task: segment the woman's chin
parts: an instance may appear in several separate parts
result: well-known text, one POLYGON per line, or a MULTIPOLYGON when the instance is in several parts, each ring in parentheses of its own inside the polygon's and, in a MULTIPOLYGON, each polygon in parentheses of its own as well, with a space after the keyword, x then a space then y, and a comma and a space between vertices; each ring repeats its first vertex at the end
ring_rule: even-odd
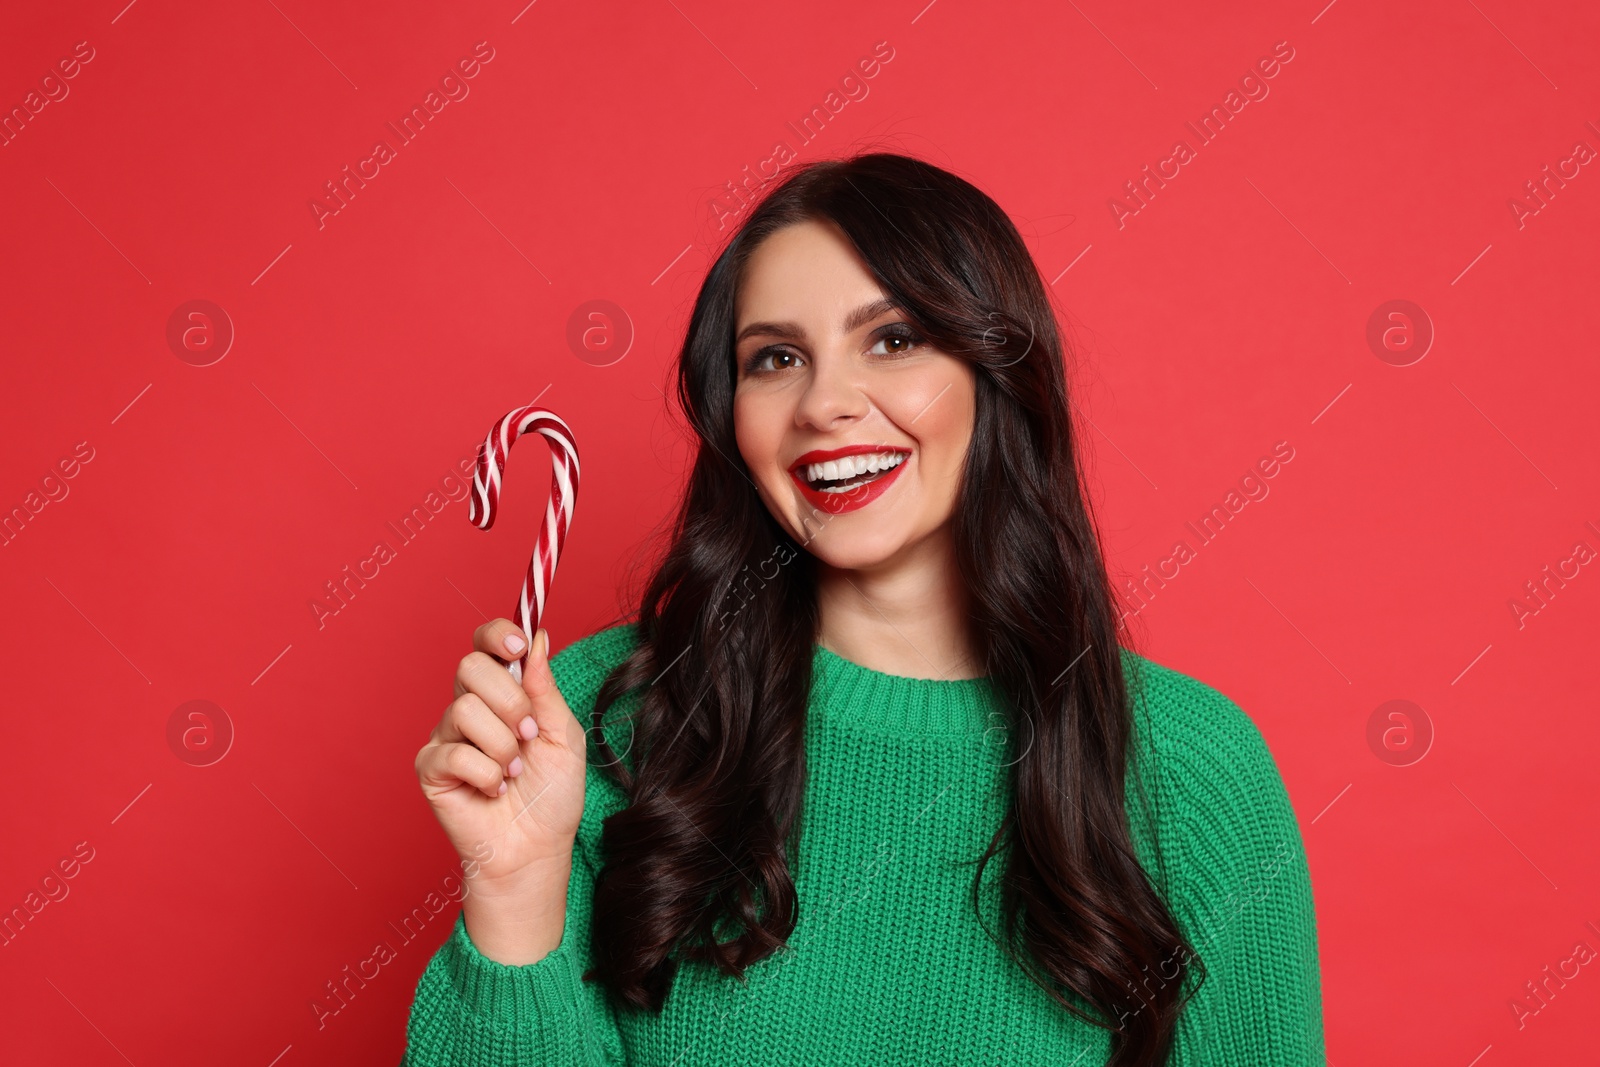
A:
POLYGON ((892 566, 906 547, 902 538, 887 536, 880 531, 869 535, 853 536, 848 532, 831 527, 823 531, 806 547, 820 563, 835 570, 869 572, 892 566))

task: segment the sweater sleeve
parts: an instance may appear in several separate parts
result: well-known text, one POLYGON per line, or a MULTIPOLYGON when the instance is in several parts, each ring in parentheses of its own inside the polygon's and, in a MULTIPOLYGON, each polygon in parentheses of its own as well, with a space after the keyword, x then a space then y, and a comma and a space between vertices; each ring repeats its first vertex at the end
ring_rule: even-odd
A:
POLYGON ((1179 921, 1205 969, 1205 978, 1180 1017, 1169 1063, 1172 1067, 1322 1067, 1326 1064, 1316 922, 1309 870, 1298 823, 1279 772, 1262 735, 1249 717, 1224 695, 1190 679, 1162 753, 1176 838, 1173 901, 1179 921))
MULTIPOLYGON (((627 1062, 615 1015, 600 984, 581 980, 591 963, 591 918, 601 820, 622 805, 620 790, 596 767, 592 752, 586 779, 584 812, 575 843, 563 935, 557 948, 531 965, 505 965, 483 956, 471 942, 462 913, 419 979, 408 1023, 403 1067, 536 1067, 548 1066, 619 1067, 627 1062)), ((605 647, 616 634, 608 630, 571 646, 551 659, 552 672, 576 717, 587 724, 599 685, 614 658, 616 647, 605 647)))

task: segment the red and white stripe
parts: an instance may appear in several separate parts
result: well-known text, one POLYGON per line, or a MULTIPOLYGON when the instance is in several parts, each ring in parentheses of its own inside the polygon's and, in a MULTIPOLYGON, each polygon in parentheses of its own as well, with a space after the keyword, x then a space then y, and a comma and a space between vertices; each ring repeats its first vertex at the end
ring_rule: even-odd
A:
MULTIPOLYGON (((480 529, 488 530, 494 522, 503 480, 503 473, 510 446, 526 433, 537 432, 545 437, 553 455, 551 492, 537 542, 521 591, 516 620, 531 642, 542 618, 544 604, 571 521, 579 483, 579 459, 574 437, 566 423, 552 412, 528 405, 509 412, 498 421, 480 445, 469 506, 469 519, 480 529)), ((523 654, 509 665, 512 675, 521 683, 523 654)))

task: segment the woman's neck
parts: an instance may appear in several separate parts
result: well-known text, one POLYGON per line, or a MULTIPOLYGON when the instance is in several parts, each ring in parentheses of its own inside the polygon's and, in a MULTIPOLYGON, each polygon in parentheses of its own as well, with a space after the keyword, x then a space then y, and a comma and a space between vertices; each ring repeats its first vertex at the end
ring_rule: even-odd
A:
POLYGON ((915 678, 953 680, 981 677, 987 672, 973 638, 966 588, 957 568, 949 534, 927 538, 882 565, 869 570, 840 569, 818 562, 819 643, 830 651, 860 665, 889 674, 915 678))

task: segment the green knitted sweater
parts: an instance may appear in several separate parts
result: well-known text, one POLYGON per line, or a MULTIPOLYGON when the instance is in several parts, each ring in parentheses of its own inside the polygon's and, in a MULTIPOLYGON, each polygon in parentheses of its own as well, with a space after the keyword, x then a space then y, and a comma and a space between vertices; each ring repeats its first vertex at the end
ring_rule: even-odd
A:
MULTIPOLYGON (((510 967, 478 953, 461 918, 419 978, 409 1019, 404 1067, 547 1065, 942 1065, 1100 1065, 1109 1056, 1110 1035, 1057 1006, 985 933, 971 903, 974 864, 998 824, 1010 787, 996 694, 988 679, 918 680, 870 670, 815 644, 806 741, 808 772, 804 827, 792 869, 801 910, 788 947, 748 968, 743 983, 694 960, 682 963, 660 1014, 610 1010, 600 985, 580 980, 589 963, 591 901, 604 817, 626 805, 625 796, 590 762, 561 944, 537 963, 510 967)), ((1136 744, 1156 832, 1135 811, 1135 775, 1128 775, 1129 818, 1138 857, 1206 966, 1208 976, 1182 1016, 1170 1065, 1324 1065, 1325 1061, 1316 927, 1309 873, 1294 812, 1270 752, 1252 721, 1229 698, 1200 682, 1124 649, 1123 664, 1134 699, 1136 744)), ((637 631, 628 623, 592 634, 551 658, 552 671, 575 716, 587 723, 602 678, 632 649, 637 631)), ((986 917, 997 931, 1001 855, 985 871, 986 917)))

